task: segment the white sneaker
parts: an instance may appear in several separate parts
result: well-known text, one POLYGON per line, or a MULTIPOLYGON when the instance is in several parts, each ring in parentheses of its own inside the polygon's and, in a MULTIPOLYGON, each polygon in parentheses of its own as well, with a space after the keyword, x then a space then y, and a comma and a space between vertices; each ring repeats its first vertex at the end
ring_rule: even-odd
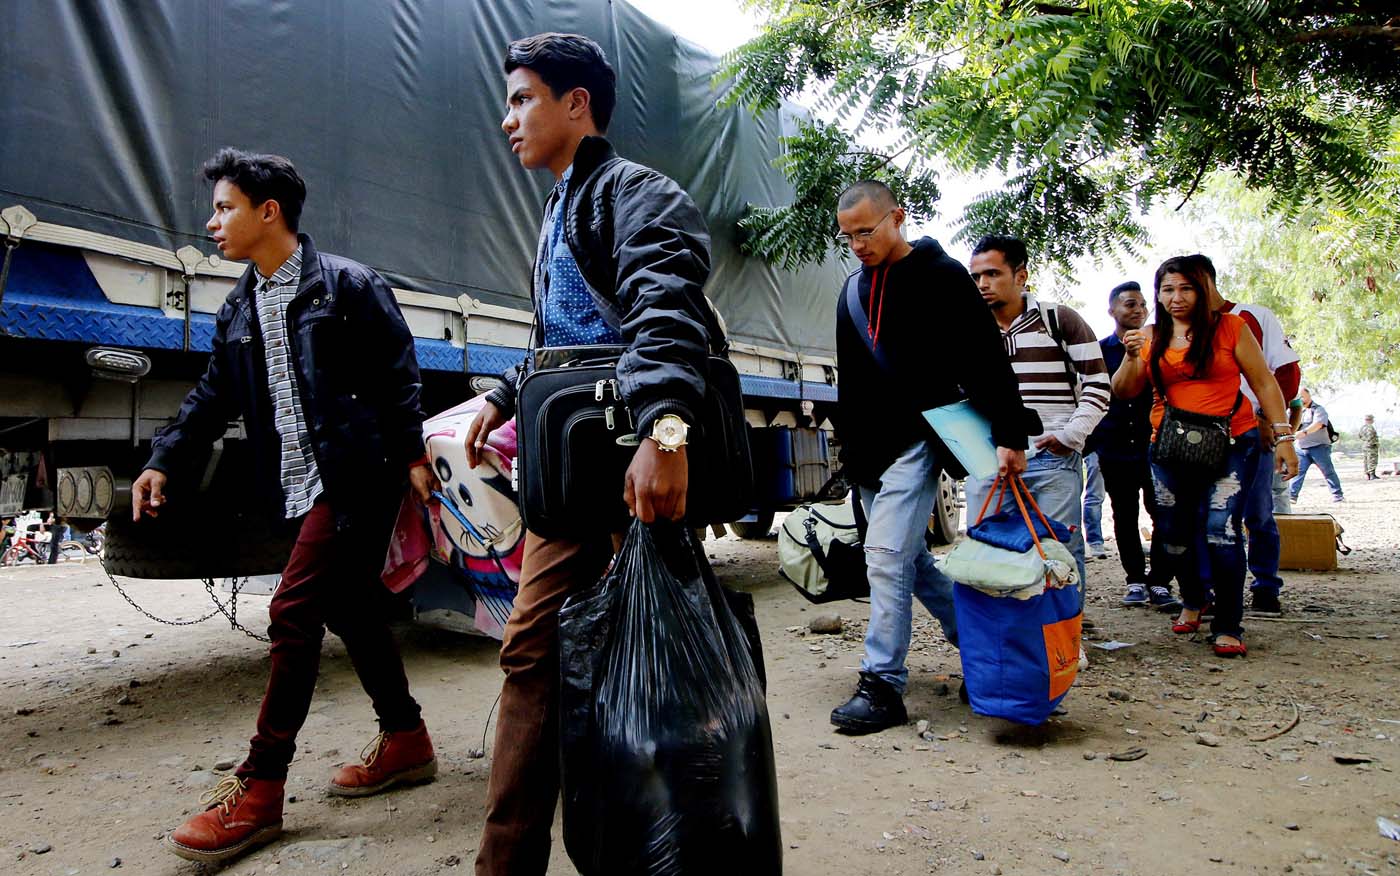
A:
POLYGON ((1079 671, 1085 671, 1089 666, 1089 661, 1086 652, 1081 645, 1079 653, 1078 667, 1079 671))

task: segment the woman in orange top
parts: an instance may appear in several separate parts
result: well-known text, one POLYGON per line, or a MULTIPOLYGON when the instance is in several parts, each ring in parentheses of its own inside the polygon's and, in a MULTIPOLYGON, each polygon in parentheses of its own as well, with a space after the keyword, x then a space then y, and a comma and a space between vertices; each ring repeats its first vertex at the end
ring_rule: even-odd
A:
POLYGON ((1115 395, 1134 398, 1151 383, 1155 392, 1152 472, 1158 508, 1154 526, 1165 547, 1163 553, 1181 584, 1184 608, 1172 629, 1181 634, 1198 630, 1209 589, 1213 587, 1216 611, 1211 626, 1213 650, 1220 656, 1245 655, 1241 624, 1246 560, 1241 530, 1243 503, 1258 465, 1258 454, 1272 448, 1279 470, 1291 476, 1298 467, 1282 394, 1255 338, 1238 315, 1211 312, 1212 280, 1202 264, 1191 256, 1166 260, 1155 273, 1156 315, 1150 340, 1145 330, 1127 332, 1123 338, 1126 355, 1111 384, 1115 395), (1223 471, 1204 470, 1199 464, 1159 461, 1156 444, 1166 405, 1183 412, 1227 418, 1232 439, 1223 471), (1261 442, 1255 412, 1242 400, 1241 377, 1248 381, 1273 427, 1269 442, 1261 442))

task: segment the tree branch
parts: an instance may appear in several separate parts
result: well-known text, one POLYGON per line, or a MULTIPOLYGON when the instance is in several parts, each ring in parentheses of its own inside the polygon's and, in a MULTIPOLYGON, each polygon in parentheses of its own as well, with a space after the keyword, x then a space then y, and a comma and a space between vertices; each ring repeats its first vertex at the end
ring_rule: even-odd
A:
POLYGON ((1300 3, 1291 10, 1284 10, 1281 17, 1291 20, 1324 16, 1349 15, 1372 15, 1385 16, 1394 14, 1394 5, 1384 0, 1369 2, 1365 0, 1311 0, 1311 2, 1300 3))
POLYGON ((1382 25, 1349 25, 1316 30, 1294 35, 1292 42, 1303 43, 1318 41, 1367 39, 1378 38, 1392 41, 1400 45, 1400 26, 1382 25))
POLYGON ((1208 168, 1213 157, 1213 151, 1207 154, 1202 162, 1195 178, 1190 188, 1183 199, 1177 206, 1174 212, 1179 212, 1189 201, 1193 197, 1199 186, 1208 168))
POLYGON ((841 154, 841 158, 863 156, 873 158, 882 159, 880 166, 882 167, 891 163, 902 154, 913 148, 913 141, 892 154, 881 153, 865 150, 848 151, 841 154))
POLYGON ((889 5, 898 0, 868 0, 868 1, 843 14, 834 15, 817 25, 818 29, 824 30, 837 23, 849 19, 857 18, 880 7, 889 5))

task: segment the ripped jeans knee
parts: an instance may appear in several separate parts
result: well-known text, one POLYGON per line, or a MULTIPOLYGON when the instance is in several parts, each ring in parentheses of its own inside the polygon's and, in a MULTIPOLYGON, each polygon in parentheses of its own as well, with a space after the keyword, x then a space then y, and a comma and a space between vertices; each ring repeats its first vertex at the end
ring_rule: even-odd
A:
POLYGON ((1232 470, 1216 481, 1211 490, 1206 511, 1206 540, 1208 545, 1232 546, 1241 542, 1240 518, 1244 499, 1242 482, 1238 471, 1232 470))
POLYGON ((1175 507, 1176 503, 1176 499, 1175 495, 1167 484, 1160 479, 1154 478, 1153 483, 1154 496, 1158 507, 1163 508, 1175 507))

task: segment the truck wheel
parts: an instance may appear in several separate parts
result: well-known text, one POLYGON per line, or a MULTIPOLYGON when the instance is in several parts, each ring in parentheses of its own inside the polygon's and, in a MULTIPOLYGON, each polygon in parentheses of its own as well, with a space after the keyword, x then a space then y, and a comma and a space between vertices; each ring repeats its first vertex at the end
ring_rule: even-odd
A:
POLYGON ((938 494, 929 520, 926 538, 928 546, 933 547, 953 544, 957 539, 959 532, 961 484, 941 469, 938 478, 938 494))
POLYGON ((752 522, 737 522, 726 524, 733 535, 741 539, 763 539, 768 537, 773 529, 774 519, 774 513, 770 511, 758 514, 756 520, 752 522))
POLYGON ((200 519, 198 527, 180 522, 178 518, 147 519, 138 525, 127 519, 116 517, 109 519, 101 554, 103 565, 114 575, 133 578, 162 579, 225 578, 281 573, 296 537, 274 532, 265 521, 251 517, 224 518, 216 523, 208 517, 200 519))

